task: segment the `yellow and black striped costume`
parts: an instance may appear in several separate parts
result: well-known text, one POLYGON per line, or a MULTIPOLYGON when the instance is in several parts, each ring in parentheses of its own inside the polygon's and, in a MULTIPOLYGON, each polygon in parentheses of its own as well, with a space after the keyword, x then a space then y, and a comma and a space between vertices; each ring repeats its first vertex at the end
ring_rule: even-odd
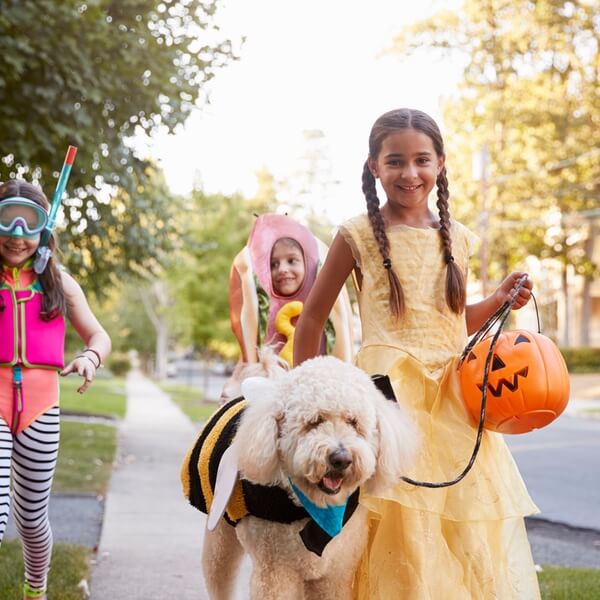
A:
MULTIPOLYGON (((246 405, 246 400, 241 397, 229 402, 217 410, 208 421, 184 459, 181 471, 181 478, 184 494, 192 506, 204 513, 208 514, 212 503, 218 468, 221 457, 233 439, 241 416, 246 405)), ((240 519, 247 515, 282 523, 289 523, 310 517, 305 509, 295 504, 283 488, 276 486, 261 486, 240 478, 236 485, 224 515, 228 523, 235 526, 240 519)), ((307 549, 320 555, 331 537, 311 519, 300 534, 307 549)), ((344 523, 351 517, 358 503, 358 489, 349 499, 344 518, 344 523)))

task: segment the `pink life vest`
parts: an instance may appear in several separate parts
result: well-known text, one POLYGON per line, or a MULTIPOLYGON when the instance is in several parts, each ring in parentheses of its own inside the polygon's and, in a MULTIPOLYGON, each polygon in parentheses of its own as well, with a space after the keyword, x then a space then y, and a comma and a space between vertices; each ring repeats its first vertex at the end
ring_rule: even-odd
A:
POLYGON ((3 287, 0 292, 0 367, 9 367, 20 364, 28 368, 45 368, 61 370, 64 366, 65 317, 60 315, 48 321, 42 320, 41 316, 43 295, 35 284, 27 289, 15 291, 11 288, 3 287))

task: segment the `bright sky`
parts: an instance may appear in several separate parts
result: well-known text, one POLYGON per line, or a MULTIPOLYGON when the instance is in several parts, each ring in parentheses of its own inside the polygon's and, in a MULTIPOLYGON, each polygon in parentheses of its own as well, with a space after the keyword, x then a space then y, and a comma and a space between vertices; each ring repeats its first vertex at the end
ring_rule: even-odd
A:
POLYGON ((199 179, 205 192, 240 193, 251 198, 257 189, 256 171, 263 166, 279 180, 290 180, 302 164, 300 158, 308 152, 303 132, 307 130, 323 130, 324 146, 332 176, 341 183, 328 190, 327 197, 312 197, 309 201, 336 223, 365 210, 360 181, 370 127, 379 115, 392 108, 409 107, 423 109, 440 122, 438 103, 440 94, 448 94, 453 90, 459 69, 457 65, 432 61, 423 56, 412 58, 380 55, 401 28, 441 7, 449 8, 457 2, 427 0, 417 3, 371 0, 360 2, 337 0, 306 0, 299 2, 280 0, 224 0, 217 20, 224 34, 234 40, 246 36, 240 60, 223 69, 210 83, 211 102, 191 116, 183 129, 174 136, 158 136, 153 153, 164 168, 169 186, 177 193, 188 193, 199 179))

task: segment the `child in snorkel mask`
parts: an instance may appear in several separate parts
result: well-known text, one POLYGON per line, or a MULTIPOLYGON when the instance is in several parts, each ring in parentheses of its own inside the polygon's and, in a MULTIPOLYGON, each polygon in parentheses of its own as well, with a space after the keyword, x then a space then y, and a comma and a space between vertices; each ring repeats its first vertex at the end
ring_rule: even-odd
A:
MULTIPOLYGON (((45 598, 52 546, 52 535, 48 518, 48 505, 52 480, 57 460, 59 437, 59 388, 57 374, 79 373, 85 380, 78 390, 82 394, 93 381, 97 369, 110 351, 110 338, 91 311, 81 288, 70 275, 60 269, 54 252, 39 275, 34 271, 33 262, 48 220, 49 202, 40 189, 24 181, 11 181, 0 185, 0 544, 4 535, 11 497, 9 486, 12 477, 12 496, 20 500, 14 502, 15 520, 23 545, 25 568, 24 600, 45 598), (85 350, 64 367, 65 315, 86 345, 85 350), (18 460, 18 468, 11 468, 18 460)), ((56 251, 56 241, 52 235, 47 244, 51 251, 56 251)))

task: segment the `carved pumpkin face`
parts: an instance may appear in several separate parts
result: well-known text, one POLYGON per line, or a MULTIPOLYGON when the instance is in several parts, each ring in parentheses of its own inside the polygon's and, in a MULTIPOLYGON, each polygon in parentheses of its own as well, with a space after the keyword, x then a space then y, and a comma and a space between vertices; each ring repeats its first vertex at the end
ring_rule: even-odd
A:
MULTIPOLYGON (((485 428, 503 433, 522 433, 546 426, 562 413, 569 399, 569 376, 563 357, 555 344, 544 335, 524 330, 513 330, 500 334, 493 352, 488 379, 485 428)), ((459 368, 460 384, 467 409, 475 422, 479 423, 485 362, 491 343, 491 337, 487 337, 473 347, 459 368)))

